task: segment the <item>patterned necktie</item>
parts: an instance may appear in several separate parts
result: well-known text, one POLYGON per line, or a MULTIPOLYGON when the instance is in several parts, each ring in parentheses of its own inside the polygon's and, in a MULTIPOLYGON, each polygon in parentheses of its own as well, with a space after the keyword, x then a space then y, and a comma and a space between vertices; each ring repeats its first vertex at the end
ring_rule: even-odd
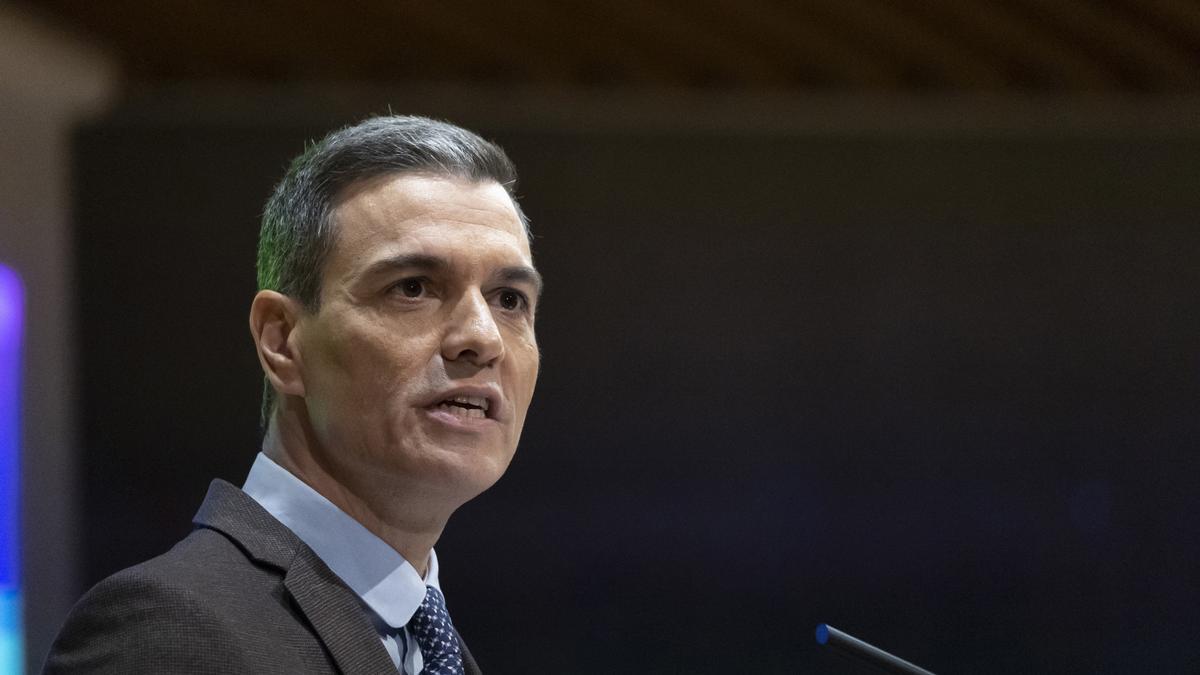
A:
POLYGON ((424 664, 421 675, 463 675, 464 669, 459 642, 446 608, 444 598, 439 590, 429 585, 424 600, 407 626, 418 643, 424 664))

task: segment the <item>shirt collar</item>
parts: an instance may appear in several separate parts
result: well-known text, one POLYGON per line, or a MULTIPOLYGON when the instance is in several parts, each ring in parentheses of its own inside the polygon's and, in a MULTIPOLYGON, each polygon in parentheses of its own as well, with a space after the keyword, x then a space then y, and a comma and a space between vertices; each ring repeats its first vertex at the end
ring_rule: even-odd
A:
POLYGON ((257 456, 242 489, 293 532, 387 624, 398 629, 406 625, 424 600, 427 585, 439 588, 437 555, 431 550, 427 575, 423 580, 416 569, 395 550, 304 482, 260 452, 257 456))

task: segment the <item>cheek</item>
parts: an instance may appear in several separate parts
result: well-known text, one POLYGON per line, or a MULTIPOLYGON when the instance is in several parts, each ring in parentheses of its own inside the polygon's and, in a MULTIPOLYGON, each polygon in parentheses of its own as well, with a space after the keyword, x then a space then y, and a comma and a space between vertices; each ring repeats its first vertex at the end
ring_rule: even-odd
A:
POLYGON ((512 360, 514 371, 513 376, 524 404, 528 404, 535 387, 540 365, 540 355, 535 341, 531 339, 522 339, 516 343, 513 353, 514 358, 512 360))
POLYGON ((343 408, 343 413, 352 419, 361 419, 376 414, 390 414, 391 407, 380 403, 399 397, 406 398, 421 388, 428 363, 428 351, 419 337, 405 337, 379 327, 350 329, 332 332, 317 351, 318 365, 314 373, 314 394, 327 393, 332 400, 327 403, 343 408))

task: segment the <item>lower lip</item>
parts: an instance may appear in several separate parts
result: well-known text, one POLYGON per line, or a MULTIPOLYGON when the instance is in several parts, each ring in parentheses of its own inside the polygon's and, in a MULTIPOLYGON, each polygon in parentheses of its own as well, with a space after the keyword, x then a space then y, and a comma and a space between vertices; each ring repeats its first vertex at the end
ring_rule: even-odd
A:
POLYGON ((496 420, 488 417, 461 417, 447 411, 436 408, 426 408, 422 411, 432 420, 437 423, 459 431, 477 432, 492 428, 497 424, 496 420))

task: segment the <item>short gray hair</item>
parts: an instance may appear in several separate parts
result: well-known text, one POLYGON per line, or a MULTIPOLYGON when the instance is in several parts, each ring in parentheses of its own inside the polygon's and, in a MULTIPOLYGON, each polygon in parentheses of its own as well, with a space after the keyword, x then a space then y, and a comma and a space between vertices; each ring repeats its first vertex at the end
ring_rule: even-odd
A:
MULTIPOLYGON (((307 311, 319 311, 322 269, 337 236, 332 210, 340 194, 352 184, 387 174, 418 173, 468 180, 475 183, 496 182, 505 188, 528 235, 528 224, 515 195, 517 176, 514 165, 500 147, 469 131, 449 123, 418 116, 378 116, 333 132, 310 146, 296 158, 267 201, 263 212, 257 256, 257 277, 259 290, 274 290, 298 300, 307 311)), ((269 382, 264 383, 262 419, 265 428, 275 404, 275 393, 269 382)))

